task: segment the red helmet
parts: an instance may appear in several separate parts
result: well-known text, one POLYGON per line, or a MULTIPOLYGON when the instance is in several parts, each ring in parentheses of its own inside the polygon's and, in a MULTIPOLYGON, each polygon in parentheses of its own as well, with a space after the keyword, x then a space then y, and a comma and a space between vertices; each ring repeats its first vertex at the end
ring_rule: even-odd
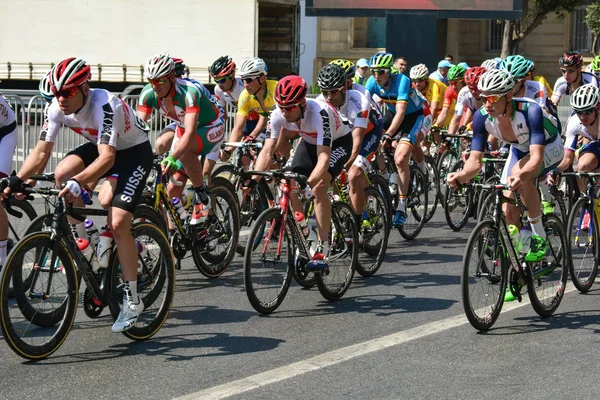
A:
POLYGON ((466 72, 464 76, 464 82, 468 85, 466 86, 476 87, 480 78, 487 70, 485 67, 470 67, 466 72))
POLYGON ((86 61, 80 58, 68 58, 55 65, 51 70, 50 75, 50 83, 53 91, 59 91, 63 89, 67 89, 77 87, 89 81, 91 77, 91 70, 90 66, 86 65, 86 61))
POLYGON ((578 51, 570 51, 563 54, 559 61, 560 66, 569 66, 577 68, 581 67, 583 62, 583 59, 578 51))
POLYGON ((307 83, 302 77, 294 75, 283 77, 277 84, 274 95, 275 101, 280 105, 290 105, 300 103, 305 100, 308 89, 307 83))

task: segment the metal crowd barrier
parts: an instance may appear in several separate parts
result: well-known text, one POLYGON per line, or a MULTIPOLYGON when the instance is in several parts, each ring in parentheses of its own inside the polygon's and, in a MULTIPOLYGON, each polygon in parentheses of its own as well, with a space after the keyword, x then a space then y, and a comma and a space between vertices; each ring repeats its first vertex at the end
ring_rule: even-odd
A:
MULTIPOLYGON (((28 104, 24 104, 21 95, 4 95, 15 111, 17 116, 18 144, 13 159, 13 169, 18 171, 27 156, 35 146, 39 138, 43 123, 43 111, 47 101, 39 95, 32 96, 28 104)), ((53 148, 53 152, 48 162, 47 171, 53 171, 60 160, 62 160, 68 152, 77 146, 85 142, 84 138, 64 126, 58 135, 53 148)), ((161 116, 158 111, 154 110, 149 121, 151 130, 149 136, 153 146, 160 133, 168 124, 167 120, 161 116)), ((566 123, 571 112, 568 96, 564 96, 558 107, 559 120, 561 120, 563 132, 566 127, 566 123)), ((234 125, 236 109, 228 106, 225 130, 227 140, 234 125)), ((128 95, 123 97, 124 101, 134 109, 137 109, 138 95, 128 95)), ((316 97, 316 95, 309 95, 309 97, 316 97)))

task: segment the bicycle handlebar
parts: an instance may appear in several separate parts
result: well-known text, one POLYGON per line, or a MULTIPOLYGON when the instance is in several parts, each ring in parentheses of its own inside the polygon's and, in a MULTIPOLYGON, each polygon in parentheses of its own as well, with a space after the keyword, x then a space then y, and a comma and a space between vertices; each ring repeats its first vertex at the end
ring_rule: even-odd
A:
POLYGON ((221 145, 221 149, 224 149, 226 146, 240 148, 253 148, 260 149, 263 147, 263 143, 259 142, 225 142, 221 145))
POLYGON ((282 179, 292 179, 296 181, 301 184, 306 185, 308 177, 304 175, 296 173, 290 172, 285 172, 281 170, 271 171, 251 171, 247 171, 247 175, 256 175, 272 177, 282 179))

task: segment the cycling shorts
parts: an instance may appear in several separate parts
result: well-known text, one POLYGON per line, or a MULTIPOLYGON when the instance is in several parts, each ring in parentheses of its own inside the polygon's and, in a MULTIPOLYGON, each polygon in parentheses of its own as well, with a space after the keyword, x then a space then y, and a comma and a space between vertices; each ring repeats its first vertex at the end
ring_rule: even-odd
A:
MULTIPOLYGON (((557 135, 553 140, 545 145, 544 160, 540 172, 536 177, 544 176, 553 169, 556 168, 563 158, 564 150, 562 141, 560 135, 557 135)), ((510 151, 501 176, 501 183, 506 184, 514 165, 520 160, 529 155, 529 152, 522 152, 511 146, 510 151)))
POLYGON ((353 166, 356 166, 360 168, 365 172, 369 163, 367 157, 371 154, 376 151, 383 133, 383 122, 380 118, 377 124, 369 133, 367 133, 363 139, 361 147, 359 154, 353 163, 353 166))
POLYGON ((17 128, 16 122, 13 123, 1 128, 0 129, 0 178, 4 178, 10 174, 12 165, 14 152, 18 141, 17 128))
MULTIPOLYGON (((402 123, 396 132, 392 132, 391 135, 394 136, 400 132, 401 136, 401 142, 409 143, 412 147, 416 144, 418 135, 422 128, 424 119, 423 113, 422 109, 410 114, 406 114, 402 123)), ((383 120, 383 127, 386 132, 391 125, 394 116, 390 113, 385 113, 383 120)))
MULTIPOLYGON (((133 213, 139 202, 152 166, 154 157, 150 142, 146 141, 133 147, 116 152, 114 165, 102 177, 102 178, 117 174, 117 181, 113 196, 111 203, 111 207, 115 207, 133 213)), ((98 148, 95 144, 89 142, 79 146, 66 155, 74 155, 80 158, 84 163, 86 168, 99 157, 98 148)))
MULTIPOLYGON (((246 137, 252 133, 258 124, 259 120, 247 120, 243 131, 243 137, 246 137)), ((266 126, 265 126, 258 137, 256 139, 259 141, 263 142, 266 137, 266 126)))
POLYGON ((590 142, 582 147, 579 151, 579 157, 586 153, 591 153, 596 157, 597 163, 594 169, 597 169, 600 164, 600 143, 598 142, 590 142))
MULTIPOLYGON (((287 163, 284 169, 304 175, 309 176, 315 168, 317 164, 317 145, 307 143, 305 140, 301 140, 296 150, 287 163)), ((351 134, 347 134, 332 142, 330 161, 328 171, 334 180, 342 170, 345 164, 349 160, 352 151, 353 139, 351 134)))
MULTIPOLYGON (((196 128, 195 143, 196 145, 194 149, 195 154, 200 155, 208 155, 214 148, 214 147, 220 144, 224 138, 224 123, 220 123, 213 126, 204 126, 196 128)), ((172 145, 171 151, 173 151, 175 145, 183 135, 185 131, 181 126, 177 126, 176 133, 172 145)))

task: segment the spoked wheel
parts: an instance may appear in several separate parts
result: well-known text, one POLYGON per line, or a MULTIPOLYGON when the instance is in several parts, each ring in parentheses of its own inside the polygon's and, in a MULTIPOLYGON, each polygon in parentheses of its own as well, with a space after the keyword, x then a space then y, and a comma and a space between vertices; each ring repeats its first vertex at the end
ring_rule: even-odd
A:
MULTIPOLYGON (((455 231, 460 231, 467 223, 473 204, 473 191, 469 184, 455 189, 447 186, 445 197, 445 214, 446 220, 450 228, 455 231)), ((454 172, 462 170, 463 162, 462 160, 456 163, 452 171, 454 172)))
POLYGON ((387 249, 388 237, 388 232, 391 225, 391 221, 386 209, 385 201, 382 195, 377 189, 372 186, 368 186, 365 190, 365 204, 361 226, 359 228, 359 238, 360 242, 359 259, 356 268, 357 272, 363 276, 372 276, 380 267, 383 261, 387 249), (367 218, 365 218, 365 211, 367 218))
POLYGON ((600 244, 598 238, 598 223, 596 218, 589 198, 581 197, 574 205, 569 215, 566 234, 568 247, 571 253, 570 273, 571 279, 575 287, 581 292, 587 292, 592 286, 595 280, 598 270, 598 263, 600 259, 600 244))
MULTIPOLYGON (((389 182, 385 180, 382 176, 375 173, 369 173, 369 181, 372 186, 379 190, 379 191, 383 196, 385 200, 387 212, 390 220, 390 222, 395 210, 394 199, 390 191, 389 182)), ((388 235, 391 230, 391 224, 389 224, 389 228, 388 235)))
POLYGON ((528 263, 530 278, 527 283, 530 300, 535 311, 541 316, 549 316, 553 314, 560 304, 563 297, 566 284, 568 277, 568 271, 569 259, 567 251, 567 242, 565 236, 564 229, 561 220, 554 214, 543 215, 544 227, 547 236, 548 248, 545 259, 541 262, 535 263, 528 263))
POLYGON ((193 259, 198 270, 205 276, 209 278, 215 278, 224 273, 231 263, 234 256, 239 236, 239 214, 237 204, 234 197, 227 188, 220 186, 214 186, 210 189, 211 209, 211 213, 208 218, 206 224, 196 231, 197 237, 191 250, 193 259))
POLYGON ((463 273, 461 279, 461 287, 463 306, 468 320, 475 329, 482 331, 488 330, 496 322, 503 304, 507 281, 507 271, 508 267, 502 242, 493 221, 486 220, 479 223, 472 232, 467 243, 463 261, 463 273))
POLYGON ((427 168, 428 192, 428 200, 427 213, 425 216, 425 222, 431 220, 434 215, 438 205, 439 200, 440 184, 436 165, 432 157, 425 155, 425 161, 427 168))
POLYGON ((410 181, 408 193, 406 201, 406 222, 398 228, 401 235, 407 240, 412 240, 416 238, 422 229, 425 223, 425 215, 427 214, 428 200, 428 181, 426 176, 421 172, 419 168, 415 166, 411 166, 410 171, 410 181))
POLYGON ((458 160, 457 156, 453 150, 446 150, 439 158, 437 166, 439 186, 440 189, 439 194, 439 200, 441 204, 445 207, 444 196, 447 188, 446 179, 448 174, 453 169, 454 165, 458 160))
POLYGON ((318 288, 323 297, 329 300, 336 300, 341 298, 349 287, 353 277, 358 259, 358 230, 355 221, 354 213, 348 204, 341 202, 333 202, 332 207, 332 215, 330 249, 328 260, 328 266, 326 270, 321 272, 315 273, 315 276, 318 288))
POLYGON ((78 286, 77 271, 65 243, 52 241, 50 232, 35 232, 24 237, 11 252, 0 276, 0 315, 2 332, 9 347, 18 355, 27 359, 41 359, 49 356, 60 347, 66 338, 72 326, 77 308, 78 294, 78 286), (10 289, 14 290, 14 299, 7 297, 10 289), (28 283, 24 282, 28 276, 32 278, 28 283))
POLYGON ((292 240, 288 236, 283 228, 283 217, 279 209, 268 209, 259 216, 251 231, 248 242, 259 241, 259 246, 246 246, 246 251, 244 257, 244 282, 247 296, 254 309, 262 314, 269 314, 276 310, 286 296, 292 277, 292 268, 294 261, 294 256, 292 240))
MULTIPOLYGON (((479 192, 479 197, 477 203, 477 215, 478 223, 485 219, 491 219, 493 215, 495 200, 496 197, 494 192, 492 190, 484 189, 479 192)), ((484 183, 487 184, 500 184, 500 178, 495 176, 487 179, 484 183)))
MULTIPOLYGON (((158 332, 166 320, 173 300, 175 288, 175 266, 169 242, 163 232, 158 229, 156 225, 148 223, 138 223, 131 228, 135 239, 143 244, 145 249, 144 256, 139 253, 138 280, 138 295, 144 306, 144 310, 138 318, 133 327, 121 333, 129 338, 135 340, 145 340, 150 338, 158 332)), ((108 270, 111 300, 109 306, 113 320, 116 320, 119 314, 123 297, 123 282, 118 255, 118 251, 114 251, 108 270)))

